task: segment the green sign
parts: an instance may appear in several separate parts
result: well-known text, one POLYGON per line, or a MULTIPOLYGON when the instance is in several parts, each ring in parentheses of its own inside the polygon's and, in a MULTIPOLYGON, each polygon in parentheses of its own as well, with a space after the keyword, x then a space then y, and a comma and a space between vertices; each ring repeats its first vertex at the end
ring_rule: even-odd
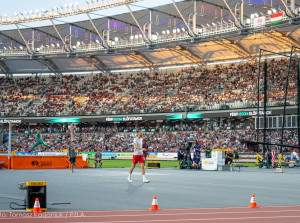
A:
POLYGON ((80 122, 81 118, 47 118, 46 121, 48 123, 76 123, 80 122))
POLYGON ((202 115, 203 117, 203 113, 196 113, 192 114, 187 114, 187 119, 198 119, 203 118, 202 115))
POLYGON ((114 118, 114 121, 123 121, 123 118, 114 118))
POLYGON ((183 119, 183 114, 175 114, 173 115, 165 115, 168 117, 170 117, 166 119, 183 119))

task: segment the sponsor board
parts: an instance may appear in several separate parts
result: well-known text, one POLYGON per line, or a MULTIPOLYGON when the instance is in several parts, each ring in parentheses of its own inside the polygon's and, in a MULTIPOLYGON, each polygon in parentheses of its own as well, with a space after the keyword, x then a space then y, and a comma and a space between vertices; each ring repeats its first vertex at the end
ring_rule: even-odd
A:
POLYGON ((218 170, 218 164, 216 159, 209 158, 209 159, 207 158, 205 159, 203 159, 202 162, 202 170, 207 170, 214 171, 218 170))
POLYGON ((177 157, 177 153, 157 153, 157 158, 173 158, 177 157))
POLYGON ((117 153, 117 158, 132 158, 133 157, 133 153, 129 153, 123 152, 125 153, 117 153))
POLYGON ((37 155, 40 156, 61 156, 68 155, 67 152, 38 152, 37 155))

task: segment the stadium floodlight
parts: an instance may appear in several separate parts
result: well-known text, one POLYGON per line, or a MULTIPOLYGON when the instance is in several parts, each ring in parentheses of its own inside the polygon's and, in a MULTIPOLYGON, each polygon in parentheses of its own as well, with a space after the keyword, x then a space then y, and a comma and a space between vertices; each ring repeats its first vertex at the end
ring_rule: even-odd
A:
POLYGON ((39 52, 40 50, 40 48, 36 48, 36 51, 39 52))
POLYGON ((158 39, 157 35, 153 34, 155 35, 152 35, 152 40, 157 40, 158 39))
POLYGON ((173 33, 175 34, 177 32, 176 29, 173 29, 173 33))
POLYGON ((119 40, 119 38, 117 37, 115 37, 115 42, 118 42, 119 40))
POLYGON ((217 24, 213 23, 212 24, 213 26, 217 26, 217 24))
POLYGON ((139 38, 142 39, 142 35, 140 34, 139 33, 139 38))
POLYGON ((167 32, 165 33, 170 34, 170 31, 168 30, 165 31, 167 32))
POLYGON ((251 19, 254 19, 255 17, 254 13, 253 15, 252 13, 250 16, 251 19))
POLYGON ((19 49, 22 50, 23 50, 23 46, 19 46, 19 49))
POLYGON ((76 50, 76 46, 72 46, 73 50, 76 50))
POLYGON ((162 31, 162 34, 165 35, 166 33, 166 31, 162 31))
POLYGON ((81 43, 79 42, 81 41, 77 41, 76 45, 77 47, 80 46, 81 43))
POLYGON ((134 38, 133 34, 132 36, 131 34, 130 39, 133 40, 134 38))
POLYGON ((200 29, 199 28, 198 33, 202 33, 203 31, 204 30, 200 29))
POLYGON ((274 8, 272 9, 273 13, 277 13, 277 10, 274 8))
POLYGON ((99 44, 100 44, 99 40, 97 39, 96 38, 96 43, 99 44))
POLYGON ((267 15, 269 15, 273 14, 272 13, 271 9, 270 11, 269 9, 267 13, 269 14, 267 15))
POLYGON ((58 42, 56 45, 59 49, 60 45, 58 42))
POLYGON ((54 48, 56 46, 53 44, 51 44, 51 47, 54 48))
POLYGON ((182 26, 182 31, 185 32, 185 28, 183 27, 182 26))
POLYGON ((111 44, 112 46, 115 45, 115 41, 111 41, 111 44))
POLYGON ((135 35, 135 39, 138 39, 138 35, 135 35))
POLYGON ((46 45, 47 48, 49 48, 49 45, 46 45))
POLYGON ((210 27, 210 24, 205 24, 209 27, 210 27))
POLYGON ((254 17, 259 17, 258 13, 253 14, 256 16, 254 17))
POLYGON ((247 24, 250 24, 251 23, 251 19, 248 18, 246 21, 247 24))
POLYGON ((177 33, 180 33, 180 29, 178 27, 177 29, 177 33))
POLYGON ((4 51, 5 50, 8 48, 4 47, 4 51))

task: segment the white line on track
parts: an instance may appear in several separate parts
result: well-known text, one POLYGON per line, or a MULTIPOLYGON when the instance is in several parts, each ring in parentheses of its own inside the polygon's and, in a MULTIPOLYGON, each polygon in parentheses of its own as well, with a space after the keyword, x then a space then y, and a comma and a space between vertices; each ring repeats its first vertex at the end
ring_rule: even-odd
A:
MULTIPOLYGON (((181 219, 163 220, 150 220, 132 221, 134 220, 126 221, 112 221, 100 222, 103 223, 124 223, 131 222, 129 223, 148 222, 177 222, 198 221, 219 221, 221 222, 223 220, 241 220, 260 219, 269 219, 288 218, 299 218, 300 216, 300 215, 296 216, 283 216, 265 217, 250 217, 232 218, 221 218, 203 219, 181 219)), ((97 222, 88 222, 91 223, 100 223, 99 221, 97 222)), ((79 223, 88 223, 86 222, 76 222, 79 223)))
MULTIPOLYGON (((193 213, 168 213, 170 214, 164 213, 166 214, 155 213, 155 216, 173 216, 192 215, 207 215, 226 214, 244 214, 263 213, 272 213, 291 212, 300 212, 300 210, 281 210, 283 211, 278 210, 276 211, 252 211, 236 212, 230 211, 232 212, 220 212, 200 213, 199 212, 193 213)), ((87 218, 112 217, 138 217, 149 216, 153 216, 153 212, 152 214, 141 214, 121 215, 115 215, 117 214, 111 215, 105 215, 87 216, 83 216, 87 218)), ((1 219, 25 219, 23 218, 0 218, 1 219)), ((47 213, 54 215, 56 212, 48 212, 47 213)), ((57 218, 62 218, 60 217, 50 217, 54 219, 57 218)), ((45 218, 42 216, 40 217, 34 217, 37 218, 45 218)), ((71 218, 79 218, 75 216, 73 217, 68 217, 71 218)), ((57 212, 57 213, 61 213, 59 212, 57 212)))

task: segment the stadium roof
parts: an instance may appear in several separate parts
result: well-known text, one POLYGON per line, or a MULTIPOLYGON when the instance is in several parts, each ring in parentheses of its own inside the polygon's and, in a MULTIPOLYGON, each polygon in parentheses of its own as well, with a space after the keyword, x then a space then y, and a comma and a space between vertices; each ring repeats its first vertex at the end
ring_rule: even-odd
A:
POLYGON ((71 21, 70 17, 64 17, 64 13, 56 11, 57 15, 50 18, 35 16, 35 23, 22 21, 25 17, 19 15, 15 18, 1 20, 2 24, 9 24, 7 29, 2 25, 0 33, 0 69, 3 74, 32 73, 51 73, 122 70, 120 69, 154 68, 179 65, 196 64, 201 65, 211 62, 222 61, 245 60, 256 58, 260 48, 283 53, 289 52, 292 45, 300 47, 299 5, 285 7, 285 1, 275 0, 268 4, 263 0, 247 0, 243 5, 243 11, 239 0, 180 1, 164 0, 164 5, 154 4, 162 1, 152 0, 153 7, 149 8, 149 0, 143 1, 131 1, 126 5, 122 4, 113 8, 83 11, 77 10, 71 21), (283 23, 272 26, 270 22, 270 13, 283 12, 283 23), (255 25, 255 21, 266 15, 264 24, 255 25), (79 16, 78 20, 74 20, 74 16, 79 16), (251 24, 244 24, 248 19, 251 24))

